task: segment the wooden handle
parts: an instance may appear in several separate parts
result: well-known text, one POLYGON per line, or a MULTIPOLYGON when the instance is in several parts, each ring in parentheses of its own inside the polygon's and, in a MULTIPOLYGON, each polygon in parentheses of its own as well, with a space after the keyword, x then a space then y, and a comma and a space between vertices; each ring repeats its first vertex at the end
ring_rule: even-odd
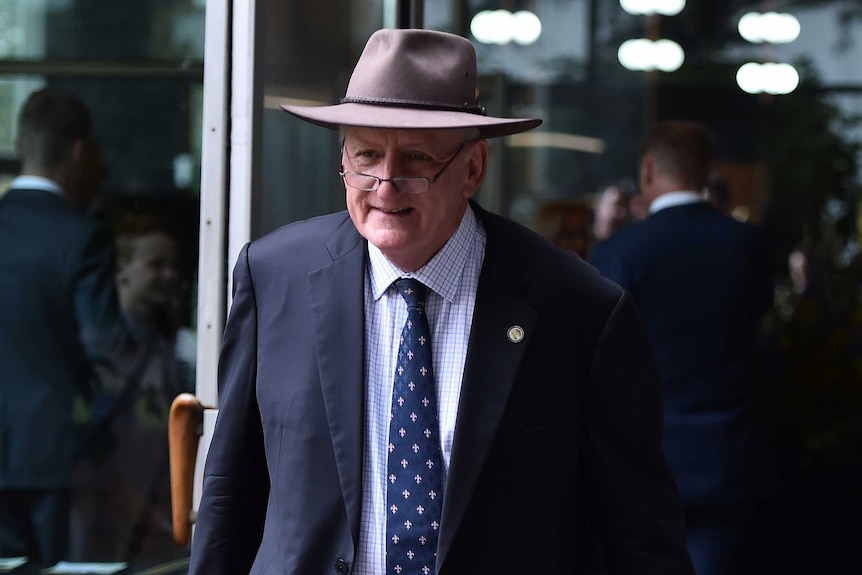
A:
POLYGON ((185 548, 190 542, 193 520, 192 514, 194 473, 199 439, 202 433, 203 417, 203 407, 193 394, 184 393, 177 396, 172 403, 169 415, 169 430, 170 475, 171 487, 173 530, 175 543, 185 548))

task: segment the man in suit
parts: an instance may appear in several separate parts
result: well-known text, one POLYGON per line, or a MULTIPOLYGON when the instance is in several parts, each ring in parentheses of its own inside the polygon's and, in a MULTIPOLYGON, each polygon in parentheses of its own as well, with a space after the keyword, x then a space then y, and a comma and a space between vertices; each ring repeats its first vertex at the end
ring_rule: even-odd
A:
POLYGON ((665 423, 664 448, 686 509, 688 547, 698 575, 741 574, 741 552, 754 512, 754 503, 764 496, 769 487, 769 455, 764 430, 753 401, 749 370, 758 324, 772 300, 770 247, 759 229, 721 213, 703 199, 710 168, 713 135, 702 125, 684 122, 667 122, 658 124, 645 138, 640 165, 640 191, 649 205, 650 216, 644 221, 633 224, 596 246, 591 260, 600 271, 632 294, 644 318, 664 386, 665 423))
POLYGON ((540 120, 488 117, 478 102, 476 61, 473 44, 457 35, 423 30, 380 30, 368 40, 340 105, 284 108, 307 121, 340 131, 347 211, 289 225, 242 248, 234 273, 234 296, 220 359, 220 410, 208 456, 190 566, 191 575, 288 574, 581 573, 580 528, 588 517, 601 535, 610 572, 618 574, 691 574, 677 492, 660 451, 661 407, 659 379, 632 299, 577 257, 520 226, 483 210, 471 199, 484 179, 488 158, 487 139, 534 128, 540 120))
POLYGON ((51 87, 32 93, 20 111, 16 146, 23 170, 0 201, 0 368, 0 556, 24 556, 47 566, 65 557, 68 541, 71 469, 75 447, 72 417, 73 398, 91 391, 91 358, 110 349, 110 338, 118 332, 119 314, 114 282, 114 247, 110 231, 80 211, 92 194, 89 188, 101 172, 95 146, 90 137, 89 111, 74 95, 51 87))

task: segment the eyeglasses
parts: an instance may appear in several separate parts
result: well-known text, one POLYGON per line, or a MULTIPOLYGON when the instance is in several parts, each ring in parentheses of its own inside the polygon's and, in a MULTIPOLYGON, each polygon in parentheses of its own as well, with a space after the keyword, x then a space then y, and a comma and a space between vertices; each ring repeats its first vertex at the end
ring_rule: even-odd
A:
POLYGON ((339 171, 339 174, 347 185, 358 190, 367 192, 376 191, 383 182, 391 182, 398 192, 408 194, 417 194, 427 192, 432 184, 438 180, 464 148, 472 140, 468 140, 463 142, 458 149, 438 172, 431 178, 416 176, 395 177, 386 179, 367 174, 351 171, 339 171))

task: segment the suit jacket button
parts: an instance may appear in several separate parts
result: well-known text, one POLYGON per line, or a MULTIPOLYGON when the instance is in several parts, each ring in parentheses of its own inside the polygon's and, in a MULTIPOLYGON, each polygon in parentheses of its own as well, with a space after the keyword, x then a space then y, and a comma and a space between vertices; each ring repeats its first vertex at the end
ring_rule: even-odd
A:
POLYGON ((335 570, 338 575, 347 575, 349 572, 349 567, 344 559, 339 558, 335 564, 335 570))

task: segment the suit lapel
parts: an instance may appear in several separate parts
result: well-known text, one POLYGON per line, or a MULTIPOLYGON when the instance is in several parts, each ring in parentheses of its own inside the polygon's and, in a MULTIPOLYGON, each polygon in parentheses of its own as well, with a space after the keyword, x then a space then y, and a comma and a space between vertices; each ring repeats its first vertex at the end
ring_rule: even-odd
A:
POLYGON ((358 545, 361 497, 364 397, 364 303, 365 243, 347 218, 340 232, 327 246, 333 259, 332 263, 308 274, 322 390, 345 505, 354 545, 358 545), (333 338, 340 338, 345 345, 332 345, 333 338))
POLYGON ((470 501, 508 402, 508 398, 525 351, 528 347, 536 317, 536 311, 519 297, 529 280, 522 270, 514 270, 510 264, 512 251, 517 251, 517 246, 508 246, 491 216, 483 212, 474 205, 474 209, 481 218, 487 234, 486 252, 480 277, 466 362, 444 502, 441 532, 438 544, 437 571, 443 565, 470 501), (517 333, 509 333, 516 326, 521 328, 523 339, 517 342, 517 333))

